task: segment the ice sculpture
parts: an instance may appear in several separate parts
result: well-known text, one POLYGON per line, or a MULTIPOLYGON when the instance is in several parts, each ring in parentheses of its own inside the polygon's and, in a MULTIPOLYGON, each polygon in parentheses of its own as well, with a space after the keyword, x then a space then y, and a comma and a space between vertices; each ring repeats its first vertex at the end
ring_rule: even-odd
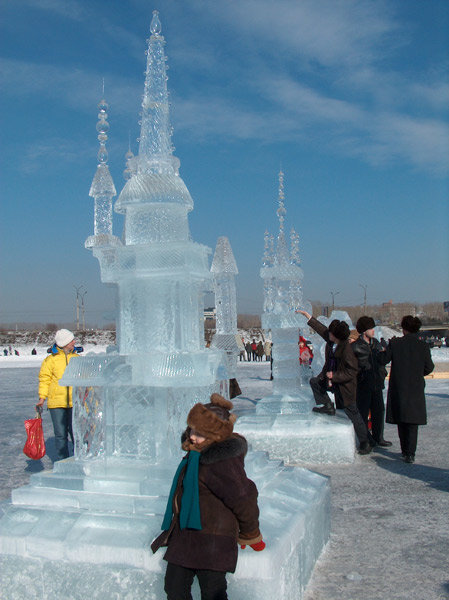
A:
POLYGON ((100 145, 97 156, 98 160, 98 166, 88 195, 94 198, 94 235, 89 237, 85 243, 85 247, 90 248, 97 246, 113 246, 120 242, 117 239, 112 233, 112 200, 116 195, 116 191, 113 180, 110 174, 108 164, 108 153, 106 148, 107 134, 109 130, 108 116, 107 111, 109 107, 104 98, 98 104, 99 110, 97 128, 100 145))
MULTIPOLYGON (((75 457, 55 463, 53 471, 33 474, 29 484, 13 491, 11 504, 4 506, 0 526, 0 565, 2 597, 9 600, 21 599, 31 591, 45 600, 125 598, 156 600, 164 599, 162 551, 152 555, 149 544, 159 532, 174 469, 182 455, 179 444, 188 409, 197 401, 205 401, 219 381, 228 379, 226 352, 218 348, 204 348, 203 293, 213 287, 208 262, 209 249, 190 240, 187 216, 194 204, 179 174, 179 161, 173 156, 163 35, 156 10, 151 24, 138 156, 127 153, 126 183, 114 208, 126 216, 123 242, 112 234, 110 203, 115 192, 106 163, 106 102, 100 102, 100 162, 90 191, 95 200, 95 231, 86 244, 100 262, 102 281, 116 287, 118 348, 102 355, 91 354, 71 362, 61 383, 74 386, 75 457)), ((229 579, 231 598, 269 600, 275 597, 291 600, 300 598, 318 556, 330 533, 330 490, 327 477, 267 460, 265 453, 251 452, 247 458, 247 471, 260 489, 261 527, 269 546, 263 554, 243 551, 237 573, 229 579)), ((221 241, 213 267, 218 299, 222 301, 219 319, 220 335, 226 336, 235 325, 235 302, 231 307, 235 266, 230 249, 221 241)))
POLYGON ((237 316, 236 299, 235 276, 238 272, 231 246, 227 237, 221 237, 217 239, 217 244, 211 268, 211 272, 213 276, 215 297, 216 313, 216 332, 213 338, 212 347, 223 349, 226 353, 226 362, 228 375, 229 379, 236 377, 236 363, 239 352, 239 348, 236 341, 237 331, 237 316))
MULTIPOLYGON (((299 237, 293 229, 290 238, 291 244, 288 250, 285 234, 285 212, 284 175, 281 170, 279 177, 278 210, 279 230, 276 242, 266 231, 265 236, 263 263, 260 274, 264 281, 264 312, 262 316, 262 325, 265 330, 271 330, 273 345, 272 349, 273 363, 273 394, 258 401, 255 416, 245 416, 239 422, 242 433, 248 437, 255 449, 266 449, 273 458, 280 458, 293 463, 318 463, 353 462, 355 454, 355 443, 352 425, 343 414, 332 418, 311 412, 314 402, 308 382, 313 370, 306 365, 300 366, 298 345, 299 335, 310 337, 309 329, 305 317, 294 311, 299 308, 312 312, 310 303, 304 301, 302 290, 303 271, 300 266, 299 237)), ((313 340, 318 364, 323 340, 314 335, 313 340)))

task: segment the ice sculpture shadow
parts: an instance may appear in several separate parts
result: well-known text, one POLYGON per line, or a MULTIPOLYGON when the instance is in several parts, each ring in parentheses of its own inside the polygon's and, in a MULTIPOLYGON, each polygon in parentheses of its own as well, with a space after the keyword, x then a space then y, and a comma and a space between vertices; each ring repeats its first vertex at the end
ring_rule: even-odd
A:
POLYGON ((378 466, 393 473, 422 481, 433 488, 445 492, 449 492, 449 469, 428 466, 415 463, 411 465, 405 463, 401 460, 398 460, 398 452, 383 451, 384 456, 378 454, 372 456, 378 466))

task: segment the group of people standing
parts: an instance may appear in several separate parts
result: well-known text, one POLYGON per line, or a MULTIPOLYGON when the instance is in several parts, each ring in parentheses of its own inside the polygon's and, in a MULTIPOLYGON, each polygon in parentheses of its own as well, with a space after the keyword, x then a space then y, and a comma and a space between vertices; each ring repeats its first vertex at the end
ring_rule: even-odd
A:
POLYGON ((320 414, 335 415, 335 409, 343 409, 352 422, 359 441, 359 454, 369 454, 375 446, 390 447, 392 443, 384 439, 385 408, 383 398, 384 383, 387 373, 385 366, 391 362, 390 378, 387 399, 386 422, 397 425, 403 460, 408 463, 414 463, 417 444, 418 426, 427 423, 424 387, 424 376, 430 374, 434 367, 428 345, 417 337, 422 322, 416 317, 407 314, 402 320, 403 337, 394 337, 385 347, 375 339, 375 322, 370 316, 363 316, 358 319, 355 332, 351 332, 347 323, 339 320, 333 320, 327 327, 311 316, 308 312, 299 310, 308 320, 308 325, 326 341, 325 363, 319 375, 311 378, 310 383, 317 406, 312 409, 320 414), (371 433, 368 428, 368 415, 371 414, 371 433), (329 391, 334 394, 335 406, 329 395, 329 391))
POLYGON ((254 338, 253 338, 252 342, 248 341, 246 343, 242 337, 242 343, 244 347, 240 352, 240 361, 246 360, 247 361, 262 361, 264 356, 266 361, 271 361, 271 351, 272 343, 269 341, 261 342, 263 341, 256 342, 254 338))

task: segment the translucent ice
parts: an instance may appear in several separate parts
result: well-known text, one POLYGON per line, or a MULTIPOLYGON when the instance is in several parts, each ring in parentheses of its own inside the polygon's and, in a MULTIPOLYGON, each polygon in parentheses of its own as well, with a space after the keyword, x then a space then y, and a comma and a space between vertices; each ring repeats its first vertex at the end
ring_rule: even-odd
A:
MULTIPOLYGON (((303 273, 299 266, 299 236, 292 229, 290 251, 288 251, 284 229, 286 215, 283 176, 282 171, 279 175, 279 193, 277 214, 279 221, 279 231, 275 245, 273 236, 265 234, 264 252, 260 274, 264 281, 264 312, 262 316, 262 325, 265 330, 270 330, 273 342, 272 355, 273 394, 258 401, 255 416, 245 416, 240 421, 242 432, 248 437, 254 448, 267 450, 271 458, 281 458, 294 464, 301 463, 353 462, 355 454, 355 439, 351 425, 344 415, 331 420, 312 412, 314 402, 309 383, 311 377, 320 371, 324 363, 324 340, 309 329, 305 315, 295 312, 298 307, 311 313, 310 303, 303 300, 302 291, 302 281, 303 273), (298 343, 300 334, 312 342, 314 355, 312 366, 300 364, 298 343)), ((348 314, 335 311, 331 318, 349 319, 348 314)))
MULTIPOLYGON (((8 599, 29 597, 31 589, 39 599, 88 598, 103 600, 112 598, 163 599, 163 552, 152 555, 149 543, 159 532, 172 477, 182 453, 179 446, 188 411, 196 402, 207 402, 212 391, 226 388, 235 354, 236 315, 234 277, 237 271, 229 244, 220 239, 211 272, 208 265, 209 248, 191 241, 187 217, 194 204, 179 174, 179 162, 172 153, 164 43, 159 18, 155 10, 151 27, 142 111, 139 155, 127 157, 127 181, 114 208, 125 217, 123 242, 112 236, 108 213, 113 186, 104 167, 107 157, 105 104, 100 110, 100 165, 91 188, 96 204, 94 234, 86 243, 100 263, 102 280, 117 290, 117 351, 71 361, 60 384, 73 386, 75 457, 55 463, 53 471, 33 474, 28 485, 15 490, 0 522, 0 567, 8 599), (217 301, 217 334, 214 348, 204 348, 203 293, 212 289, 214 278, 217 301)), ((280 461, 270 462, 265 453, 248 453, 247 470, 260 489, 261 529, 269 544, 264 554, 241 550, 238 570, 229 580, 231 598, 299 600, 316 561, 330 534, 330 487, 327 478, 305 470, 285 467, 280 461)), ((280 385, 290 385, 296 363, 287 356, 287 347, 294 346, 293 334, 301 318, 293 313, 291 330, 283 329, 288 318, 283 308, 298 304, 302 292, 296 283, 283 281, 273 302, 273 318, 281 320, 276 368, 280 385)), ((297 239, 292 237, 293 252, 289 260, 284 237, 280 235, 277 268, 280 276, 300 273, 297 239)), ((287 430, 274 420, 273 432, 287 430)), ((285 215, 280 204, 279 219, 285 215)))
POLYGON ((213 276, 215 297, 216 313, 216 333, 213 338, 212 346, 226 351, 227 368, 229 378, 235 378, 236 362, 239 351, 236 339, 237 333, 237 316, 236 299, 235 276, 238 272, 232 250, 229 241, 225 236, 218 239, 214 256, 211 267, 211 272, 213 276))

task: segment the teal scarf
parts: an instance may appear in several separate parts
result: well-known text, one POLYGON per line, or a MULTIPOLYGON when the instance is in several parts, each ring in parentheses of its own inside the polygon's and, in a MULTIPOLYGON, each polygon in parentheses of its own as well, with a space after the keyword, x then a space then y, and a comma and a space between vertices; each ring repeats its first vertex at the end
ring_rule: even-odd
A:
POLYGON ((180 529, 186 528, 200 530, 202 529, 201 522, 199 500, 199 490, 198 479, 200 452, 194 451, 190 451, 188 455, 182 459, 174 476, 161 529, 166 531, 169 530, 172 520, 173 512, 173 500, 180 474, 185 465, 187 466, 183 481, 183 489, 181 502, 180 519, 180 529))

